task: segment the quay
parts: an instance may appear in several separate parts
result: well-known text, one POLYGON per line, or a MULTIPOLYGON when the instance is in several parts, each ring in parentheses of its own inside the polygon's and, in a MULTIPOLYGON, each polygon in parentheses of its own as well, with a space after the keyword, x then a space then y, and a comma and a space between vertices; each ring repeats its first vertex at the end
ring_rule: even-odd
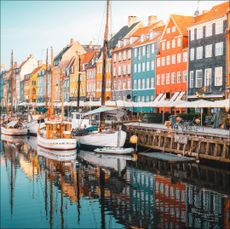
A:
POLYGON ((170 129, 166 128, 165 126, 160 124, 138 123, 132 123, 126 124, 127 138, 128 141, 132 135, 136 135, 138 139, 137 145, 139 146, 159 151, 172 153, 192 157, 198 159, 202 159, 221 162, 226 163, 230 163, 230 131, 220 129, 204 128, 200 131, 196 132, 190 131, 185 131, 170 129))

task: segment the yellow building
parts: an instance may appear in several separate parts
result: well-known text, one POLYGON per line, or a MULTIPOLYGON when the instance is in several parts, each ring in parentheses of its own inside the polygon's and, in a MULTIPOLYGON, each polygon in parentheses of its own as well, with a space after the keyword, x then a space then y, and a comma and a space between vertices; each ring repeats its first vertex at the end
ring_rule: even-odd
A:
MULTIPOLYGON (((97 62, 96 65, 96 98, 99 99, 101 98, 102 84, 102 54, 101 56, 97 62)), ((106 96, 106 100, 110 100, 111 98, 111 58, 107 58, 106 63, 106 96)))
POLYGON ((38 96, 38 73, 40 70, 44 70, 46 69, 46 65, 44 65, 46 64, 42 65, 33 70, 33 71, 30 76, 29 81, 29 101, 30 103, 35 102, 37 102, 38 96))

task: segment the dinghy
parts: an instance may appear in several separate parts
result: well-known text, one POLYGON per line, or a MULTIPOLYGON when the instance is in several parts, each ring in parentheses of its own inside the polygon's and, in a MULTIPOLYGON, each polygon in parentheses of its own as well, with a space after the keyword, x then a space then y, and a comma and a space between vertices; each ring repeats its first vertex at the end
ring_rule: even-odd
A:
POLYGON ((130 153, 134 152, 134 148, 130 148, 114 147, 104 147, 102 148, 98 148, 94 150, 94 152, 104 154, 116 154, 120 155, 127 154, 132 154, 130 153))

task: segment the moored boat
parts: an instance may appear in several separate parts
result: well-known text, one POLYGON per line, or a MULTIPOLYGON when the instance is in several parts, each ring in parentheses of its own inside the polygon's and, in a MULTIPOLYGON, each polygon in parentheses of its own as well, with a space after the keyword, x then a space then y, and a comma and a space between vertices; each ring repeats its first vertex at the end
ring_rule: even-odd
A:
POLYGON ((25 124, 24 123, 17 120, 12 120, 14 121, 6 122, 2 123, 1 128, 1 134, 13 136, 20 136, 27 135, 28 130, 25 124))
POLYGON ((130 148, 114 147, 104 147, 102 148, 98 148, 94 150, 94 152, 104 154, 117 154, 115 155, 119 154, 117 155, 132 154, 130 153, 134 152, 134 148, 130 148))

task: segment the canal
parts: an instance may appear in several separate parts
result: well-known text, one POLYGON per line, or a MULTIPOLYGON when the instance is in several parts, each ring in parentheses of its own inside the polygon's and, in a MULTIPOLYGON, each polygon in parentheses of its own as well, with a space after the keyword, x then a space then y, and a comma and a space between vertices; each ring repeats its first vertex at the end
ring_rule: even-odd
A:
POLYGON ((230 171, 195 163, 185 170, 180 169, 184 165, 170 167, 170 174, 166 168, 153 168, 147 163, 132 156, 119 156, 97 155, 91 152, 82 152, 76 157, 62 159, 37 147, 35 138, 16 138, 1 142, 1 228, 230 228, 230 192, 229 187, 230 171), (197 171, 206 171, 221 179, 221 185, 205 178, 202 172, 200 177, 196 178, 197 171))

